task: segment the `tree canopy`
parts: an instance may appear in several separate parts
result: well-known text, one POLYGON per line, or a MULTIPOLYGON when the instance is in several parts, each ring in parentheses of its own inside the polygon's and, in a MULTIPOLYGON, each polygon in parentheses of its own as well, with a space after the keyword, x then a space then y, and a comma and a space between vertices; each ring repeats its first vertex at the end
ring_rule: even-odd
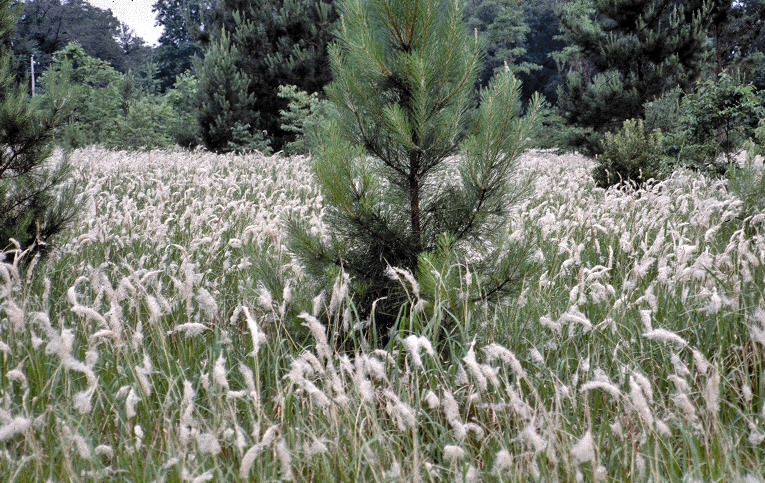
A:
POLYGON ((40 72, 46 69, 52 60, 53 54, 62 49, 70 42, 77 41, 88 55, 108 62, 119 71, 137 70, 146 62, 151 54, 151 49, 125 25, 120 22, 110 11, 93 6, 85 0, 30 0, 22 2, 15 0, 13 2, 22 8, 13 33, 13 51, 19 63, 21 78, 28 68, 30 55, 34 55, 40 72))

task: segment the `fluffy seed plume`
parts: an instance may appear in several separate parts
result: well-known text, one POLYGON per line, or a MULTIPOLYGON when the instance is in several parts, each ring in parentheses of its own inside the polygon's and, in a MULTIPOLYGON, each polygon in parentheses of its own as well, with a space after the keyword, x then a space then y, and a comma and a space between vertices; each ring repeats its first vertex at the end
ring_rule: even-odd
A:
POLYGON ((590 461, 594 461, 595 457, 594 446, 594 441, 590 430, 588 430, 577 442, 570 450, 572 456, 577 464, 581 464, 590 461))
POLYGON ((676 344, 682 347, 684 347, 688 345, 687 341, 675 333, 671 331, 664 329, 654 329, 643 333, 643 336, 650 340, 653 340, 676 344))
POLYGON ((8 440, 17 435, 25 432, 30 426, 31 422, 29 419, 21 417, 16 417, 7 423, 0 426, 0 441, 4 441, 8 440))
POLYGON ((458 446, 454 445, 447 445, 443 447, 444 460, 448 462, 456 462, 461 460, 465 457, 465 453, 464 449, 458 446))
POLYGON ((188 322, 190 323, 185 323, 174 326, 171 330, 167 331, 167 335, 171 335, 175 333, 183 333, 188 338, 196 336, 202 333, 209 328, 203 324, 194 322, 188 322))
POLYGON ((425 350, 428 355, 433 356, 434 352, 431 344, 429 340, 423 336, 409 335, 403 341, 404 346, 411 357, 412 361, 417 368, 423 368, 422 360, 420 354, 421 350, 425 350))

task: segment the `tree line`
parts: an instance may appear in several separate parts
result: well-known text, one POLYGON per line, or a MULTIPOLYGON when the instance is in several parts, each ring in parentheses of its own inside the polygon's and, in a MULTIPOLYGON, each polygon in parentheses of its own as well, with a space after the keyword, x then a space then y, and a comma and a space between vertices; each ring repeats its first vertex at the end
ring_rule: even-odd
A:
MULTIPOLYGON (((21 10, 11 40, 19 81, 29 74, 29 56, 35 55, 39 73, 59 65, 69 43, 77 42, 86 56, 104 61, 122 77, 111 75, 123 95, 100 91, 99 96, 123 107, 106 113, 112 124, 129 124, 128 117, 144 119, 140 142, 120 143, 112 141, 125 136, 82 136, 71 140, 75 145, 93 143, 129 148, 203 145, 213 151, 282 150, 293 144, 302 127, 283 122, 290 107, 311 108, 295 96, 300 92, 325 98, 323 90, 332 77, 327 47, 340 27, 338 6, 334 0, 156 0, 153 8, 163 32, 156 47, 149 47, 110 13, 80 0, 13 0, 21 10), (197 119, 183 134, 166 122, 178 108, 186 120, 197 119), (147 112, 147 105, 156 106, 156 112, 147 112), (142 109, 138 97, 148 98, 142 109)), ((757 89, 765 88, 765 2, 761 0, 730 1, 622 0, 465 0, 462 4, 463 28, 479 38, 484 53, 477 87, 486 86, 491 75, 506 64, 522 82, 522 99, 527 103, 534 92, 541 92, 549 106, 545 118, 560 133, 546 143, 594 154, 601 152, 604 133, 619 129, 625 119, 645 117, 645 104, 678 87, 685 93, 699 81, 727 72, 744 85, 751 83, 757 89)), ((87 71, 77 82, 92 87, 87 71)))

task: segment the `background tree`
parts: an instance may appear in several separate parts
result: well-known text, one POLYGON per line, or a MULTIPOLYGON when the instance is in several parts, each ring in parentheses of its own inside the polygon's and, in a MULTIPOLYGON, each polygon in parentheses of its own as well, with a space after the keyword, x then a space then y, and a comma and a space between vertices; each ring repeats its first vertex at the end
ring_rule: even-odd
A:
POLYGON ((704 16, 699 2, 677 2, 673 0, 575 0, 562 5, 560 15, 562 38, 568 45, 556 55, 563 75, 563 83, 558 90, 559 106, 568 122, 575 127, 569 141, 572 146, 588 153, 599 152, 602 134, 619 128, 625 119, 643 117, 643 105, 678 85, 684 89, 691 86, 704 66, 705 55, 704 16))
POLYGON ((724 0, 715 0, 710 2, 710 22, 708 33, 714 46, 713 68, 715 76, 723 72, 727 72, 741 77, 743 81, 752 81, 759 90, 765 88, 765 0, 742 0, 738 1, 724 0))
POLYGON ((41 95, 47 98, 57 85, 68 85, 74 88, 71 105, 72 109, 58 132, 58 140, 66 146, 73 147, 95 144, 118 149, 144 149, 168 147, 174 144, 174 133, 180 120, 187 121, 185 127, 190 133, 194 133, 194 122, 188 122, 188 116, 183 110, 175 111, 179 94, 171 90, 164 96, 159 94, 158 84, 151 71, 135 74, 131 72, 122 75, 108 63, 87 55, 79 44, 71 43, 55 54, 49 68, 39 79, 41 95))
POLYGON ((519 82, 508 71, 498 74, 481 93, 480 108, 473 115, 475 82, 481 67, 479 45, 466 30, 458 2, 450 0, 344 0, 341 5, 343 19, 330 55, 334 79, 326 91, 338 110, 315 155, 313 168, 326 204, 326 221, 330 229, 329 241, 314 236, 297 222, 292 223, 292 248, 313 275, 322 276, 342 268, 350 274, 365 310, 377 297, 388 297, 378 304, 378 321, 385 317, 384 325, 390 325, 402 300, 396 284, 386 274, 390 265, 415 272, 428 256, 453 255, 458 260, 470 259, 487 293, 494 294, 513 286, 524 260, 505 232, 505 215, 523 191, 510 180, 533 120, 520 120, 519 82), (451 166, 445 160, 459 152, 463 155, 457 165, 451 166), (467 256, 471 250, 485 257, 467 256))
POLYGON ((42 248, 50 237, 61 231, 73 215, 74 206, 68 198, 61 202, 62 185, 67 181, 69 169, 66 163, 51 167, 48 161, 52 151, 52 143, 55 126, 65 112, 67 102, 66 93, 61 91, 51 92, 51 103, 44 108, 29 98, 25 87, 16 83, 12 65, 11 39, 16 11, 9 0, 0 0, 0 251, 12 248, 10 238, 16 239, 24 248, 42 248))
POLYGON ((555 60, 552 54, 562 49, 564 45, 559 37, 560 31, 560 24, 556 13, 556 9, 561 0, 522 1, 524 20, 529 30, 526 36, 526 52, 519 57, 520 62, 539 66, 539 69, 531 69, 527 72, 519 72, 518 77, 522 80, 523 98, 529 100, 534 92, 539 92, 552 104, 557 103, 557 88, 560 83, 560 78, 555 60))
POLYGON ((506 62, 513 73, 526 73, 539 69, 538 65, 520 60, 527 52, 526 36, 530 32, 523 15, 524 7, 515 0, 469 0, 464 3, 465 20, 469 32, 476 32, 483 45, 484 55, 483 66, 479 75, 479 82, 481 86, 486 86, 497 69, 503 68, 506 62))
POLYGON ((55 91, 57 84, 63 83, 75 87, 70 110, 59 129, 59 138, 66 146, 75 147, 103 143, 120 114, 122 107, 120 92, 120 85, 123 76, 107 62, 87 55, 82 47, 76 43, 70 43, 62 50, 54 54, 49 68, 39 79, 41 90, 44 97, 55 91))
POLYGON ((178 76, 173 87, 165 93, 165 98, 168 104, 172 109, 174 114, 169 126, 169 134, 176 144, 183 147, 190 148, 201 144, 201 140, 198 126, 199 108, 197 100, 198 94, 198 80, 190 73, 185 73, 178 76))
POLYGON ((155 54, 154 49, 146 44, 144 40, 136 35, 134 31, 125 24, 121 24, 118 42, 122 55, 120 66, 122 72, 128 72, 145 73, 147 70, 155 68, 150 65, 152 64, 156 65, 154 58, 155 54))
POLYGON ((13 36, 13 52, 20 60, 20 79, 27 72, 29 56, 34 54, 39 66, 39 72, 45 70, 52 60, 52 55, 73 41, 79 42, 86 54, 105 61, 121 72, 126 72, 130 69, 136 69, 137 59, 145 58, 151 50, 131 30, 119 22, 110 11, 94 7, 84 0, 31 0, 23 2, 14 0, 22 8, 13 36))
MULTIPOLYGON (((247 103, 225 114, 229 121, 240 126, 249 125, 248 129, 256 133, 265 130, 270 134, 273 147, 278 150, 294 137, 280 129, 279 112, 287 107, 287 102, 278 96, 278 86, 284 84, 294 85, 309 93, 318 92, 329 81, 330 75, 326 50, 331 28, 336 16, 332 2, 317 0, 219 0, 210 17, 209 47, 206 56, 221 55, 225 49, 230 56, 231 72, 247 80, 246 95, 238 97, 247 103)), ((222 102, 219 94, 205 88, 213 87, 211 79, 219 76, 207 67, 199 70, 203 114, 200 118, 200 127, 207 146, 217 150, 231 142, 237 142, 229 137, 225 142, 207 142, 217 139, 222 134, 221 126, 215 120, 225 105, 234 106, 229 102, 222 102)), ((224 60, 206 60, 203 65, 210 66, 224 60)))
MULTIPOLYGON (((264 130, 255 96, 250 89, 252 81, 248 75, 236 65, 236 61, 239 57, 239 50, 226 30, 222 30, 208 48, 204 60, 198 65, 200 106, 198 116, 201 139, 208 149, 218 152, 222 152, 258 150, 266 152, 270 151, 270 143, 264 130)), ((246 27, 252 28, 252 23, 247 23, 236 30, 241 35, 246 27)))
POLYGON ((199 37, 205 33, 206 21, 206 16, 212 8, 212 2, 208 0, 158 0, 154 3, 152 11, 156 14, 157 24, 163 27, 163 32, 159 39, 155 57, 160 73, 160 87, 163 92, 172 86, 179 75, 193 68, 193 57, 202 56, 203 52, 199 37))

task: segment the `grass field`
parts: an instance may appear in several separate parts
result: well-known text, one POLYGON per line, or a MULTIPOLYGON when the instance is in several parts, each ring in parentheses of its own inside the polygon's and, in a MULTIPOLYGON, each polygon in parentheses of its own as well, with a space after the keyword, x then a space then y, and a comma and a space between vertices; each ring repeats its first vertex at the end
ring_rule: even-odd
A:
POLYGON ((597 190, 589 176, 592 160, 537 151, 523 156, 522 171, 536 174, 533 193, 513 213, 508 236, 542 240, 534 256, 541 269, 526 280, 519 295, 495 304, 460 303, 473 279, 466 262, 450 266, 461 286, 442 285, 426 296, 404 272, 397 275, 411 297, 408 327, 382 348, 366 343, 345 278, 340 277, 331 293, 319 293, 286 252, 285 220, 291 216, 306 219, 317 233, 324 233, 321 204, 306 158, 216 156, 202 153, 123 153, 90 149, 75 152, 72 158, 83 184, 82 215, 46 260, 18 265, 0 265, 0 474, 3 480, 205 480, 426 481, 718 479, 761 481, 765 470, 765 241, 761 215, 744 219, 740 201, 728 193, 725 182, 679 171, 665 182, 630 192, 597 190))

